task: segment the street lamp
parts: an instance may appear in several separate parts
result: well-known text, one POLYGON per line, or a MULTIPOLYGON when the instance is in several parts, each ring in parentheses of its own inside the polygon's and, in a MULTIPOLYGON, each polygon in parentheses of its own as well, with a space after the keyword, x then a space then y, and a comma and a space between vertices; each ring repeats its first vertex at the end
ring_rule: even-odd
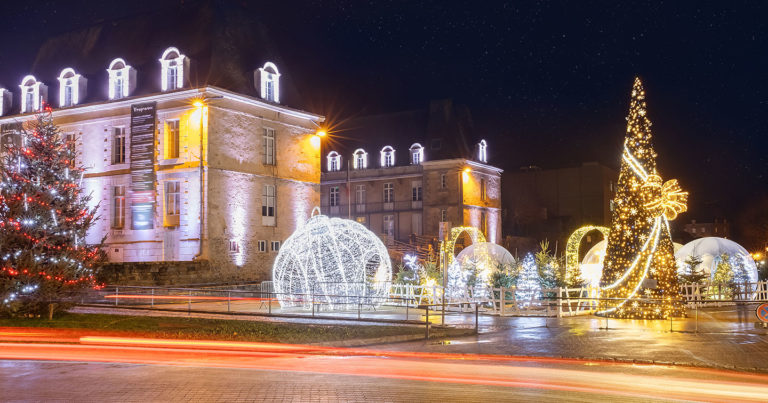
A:
POLYGON ((200 115, 199 124, 199 135, 200 139, 199 146, 199 169, 200 201, 199 212, 200 210, 199 229, 199 244, 198 253, 194 256, 193 260, 200 259, 203 254, 203 240, 205 216, 204 213, 204 149, 203 130, 203 124, 204 114, 206 106, 206 102, 211 100, 224 98, 221 96, 203 96, 194 99, 192 103, 195 108, 199 110, 200 115))

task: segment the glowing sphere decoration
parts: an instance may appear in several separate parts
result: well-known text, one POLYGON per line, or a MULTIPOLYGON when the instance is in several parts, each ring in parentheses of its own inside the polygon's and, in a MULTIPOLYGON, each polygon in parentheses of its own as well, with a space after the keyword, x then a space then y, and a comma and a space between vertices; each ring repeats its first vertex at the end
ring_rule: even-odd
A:
POLYGON ((679 273, 684 274, 689 272, 690 268, 687 267, 686 260, 691 256, 696 256, 700 258, 701 262, 696 268, 700 270, 712 279, 714 279, 715 272, 721 256, 724 254, 728 255, 731 259, 738 259, 743 267, 750 282, 756 282, 758 279, 758 272, 756 264, 750 253, 739 244, 728 239, 716 237, 705 237, 691 241, 675 252, 675 257, 677 264, 679 273))
POLYGON ((296 306, 311 307, 313 299, 325 309, 337 309, 354 306, 361 302, 364 306, 378 306, 387 300, 392 279, 392 268, 387 249, 378 237, 362 225, 352 220, 332 218, 319 214, 319 208, 314 208, 312 217, 286 240, 280 249, 273 267, 273 279, 276 296, 282 307, 296 306))
POLYGON ((515 261, 510 252, 500 245, 489 242, 477 242, 463 249, 453 260, 448 268, 448 277, 446 294, 452 298, 466 297, 467 286, 471 284, 473 289, 471 291, 472 297, 487 297, 493 271, 506 266, 514 265, 515 261))

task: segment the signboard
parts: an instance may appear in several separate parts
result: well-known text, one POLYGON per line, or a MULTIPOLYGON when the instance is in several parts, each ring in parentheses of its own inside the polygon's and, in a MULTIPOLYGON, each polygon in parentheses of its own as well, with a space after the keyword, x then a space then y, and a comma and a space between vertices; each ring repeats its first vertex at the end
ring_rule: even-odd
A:
POLYGON ((768 323, 768 303, 763 303, 757 307, 756 312, 758 319, 764 323, 768 323))
POLYGON ((438 236, 440 240, 445 240, 448 236, 450 234, 451 228, 451 222, 446 222, 442 221, 440 222, 439 223, 439 232, 438 236))
POLYGON ((156 120, 157 104, 154 102, 131 105, 131 143, 130 150, 131 192, 132 229, 153 229, 155 189, 155 176, 154 167, 156 120))
POLYGON ((4 124, 0 126, 0 155, 3 155, 8 147, 16 146, 17 147, 21 146, 21 136, 22 124, 23 123, 19 122, 14 123, 4 124))

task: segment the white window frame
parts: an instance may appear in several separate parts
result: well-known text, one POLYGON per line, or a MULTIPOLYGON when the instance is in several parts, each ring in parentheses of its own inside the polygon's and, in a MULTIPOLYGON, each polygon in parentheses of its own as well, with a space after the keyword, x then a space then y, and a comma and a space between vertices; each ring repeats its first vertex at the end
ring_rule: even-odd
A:
POLYGON ((410 147, 411 159, 411 165, 422 165, 424 158, 424 147, 419 143, 415 143, 410 147))
POLYGON ((262 141, 263 143, 262 152, 263 150, 263 164, 272 166, 276 164, 276 130, 272 128, 265 127, 263 133, 262 141))
POLYGON ((275 64, 271 62, 266 62, 264 66, 258 69, 260 78, 260 95, 262 99, 276 103, 280 103, 280 89, 279 80, 281 75, 275 64))
POLYGON ((122 164, 127 162, 126 154, 126 141, 125 126, 113 126, 112 147, 112 164, 122 164))
POLYGON ((487 163, 487 144, 485 140, 481 140, 478 145, 478 159, 480 162, 487 163))
POLYGON ((112 212, 111 229, 121 229, 125 228, 125 200, 126 202, 125 193, 125 185, 116 185, 112 187, 112 212))
POLYGON ((163 52, 162 56, 159 60, 161 64, 161 87, 162 91, 171 91, 184 87, 184 82, 186 75, 186 68, 188 59, 175 47, 169 47, 163 52), (175 65, 175 82, 170 84, 169 80, 170 76, 169 68, 175 65))
POLYGON ((164 149, 165 159, 177 159, 180 155, 180 119, 167 119, 165 122, 166 131, 164 149))
POLYGON ((383 203, 393 203, 394 201, 394 183, 390 182, 388 182, 383 184, 383 203))
POLYGON ((331 151, 327 157, 327 168, 328 172, 333 172, 341 170, 341 155, 335 151, 331 151))
POLYGON ((42 110, 42 106, 47 100, 47 87, 41 82, 37 81, 35 77, 30 74, 22 79, 20 87, 22 95, 21 100, 21 113, 29 113, 42 110), (28 105, 31 100, 32 105, 28 105))
POLYGON ((257 245, 258 249, 256 250, 261 253, 267 252, 267 244, 266 240, 258 240, 257 245))
POLYGON ((395 151, 393 147, 389 146, 385 146, 380 152, 380 167, 393 167, 395 164, 395 151))
POLYGON ((367 169, 367 154, 364 150, 360 148, 353 152, 353 157, 354 169, 367 169))
POLYGON ((110 64, 107 70, 109 78, 108 96, 110 100, 115 100, 128 97, 134 85, 135 75, 135 70, 130 66, 121 58, 115 58, 110 64))
POLYGON ((271 241, 270 244, 270 248, 271 252, 279 252, 279 250, 281 246, 281 241, 271 241))
POLYGON ((276 226, 276 186, 272 184, 263 184, 262 203, 262 225, 267 226, 276 226))
POLYGON ((412 182, 412 201, 422 201, 423 199, 423 187, 422 182, 418 181, 414 181, 416 182, 412 182))
POLYGON ((229 251, 232 252, 236 253, 240 253, 240 243, 236 240, 230 240, 229 243, 229 251))
POLYGON ((340 196, 340 190, 338 186, 331 186, 329 192, 329 206, 334 207, 335 207, 339 206, 340 196))
POLYGON ((80 94, 80 90, 85 88, 86 79, 76 72, 71 68, 65 68, 60 74, 58 78, 59 84, 59 107, 70 107, 79 104, 84 94, 80 94))
POLYGON ((164 207, 164 222, 175 224, 170 226, 177 226, 180 218, 181 198, 181 182, 177 180, 170 180, 164 182, 164 198, 165 202, 164 207))

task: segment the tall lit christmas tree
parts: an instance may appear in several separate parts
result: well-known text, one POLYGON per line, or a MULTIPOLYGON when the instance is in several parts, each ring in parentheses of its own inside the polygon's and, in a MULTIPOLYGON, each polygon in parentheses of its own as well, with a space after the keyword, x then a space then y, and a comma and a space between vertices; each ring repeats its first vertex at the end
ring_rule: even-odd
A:
POLYGON ((668 222, 686 210, 687 192, 682 192, 676 180, 663 182, 656 168, 656 154, 652 146, 651 123, 647 116, 646 95, 640 79, 636 78, 633 86, 621 166, 601 282, 601 300, 599 314, 625 318, 665 318, 683 313, 684 309, 679 299, 677 271, 668 222))
POLYGON ((74 144, 67 142, 54 124, 50 111, 45 111, 24 124, 16 143, 8 145, 2 152, 0 164, 0 314, 43 314, 65 306, 68 298, 85 287, 95 286, 94 275, 95 266, 101 258, 100 245, 87 245, 85 241, 86 233, 95 221, 96 208, 88 209, 89 195, 82 195, 80 185, 83 169, 76 166, 74 144))

